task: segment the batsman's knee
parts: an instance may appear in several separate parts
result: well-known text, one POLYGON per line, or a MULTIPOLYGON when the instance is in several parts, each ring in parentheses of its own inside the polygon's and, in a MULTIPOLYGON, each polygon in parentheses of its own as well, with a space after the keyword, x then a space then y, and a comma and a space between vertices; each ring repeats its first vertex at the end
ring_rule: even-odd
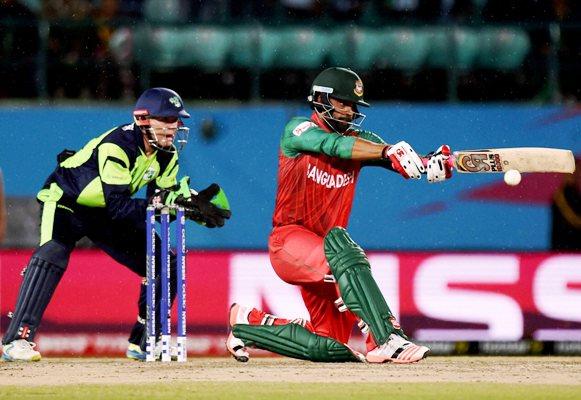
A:
POLYGON ((370 264, 363 250, 350 237, 344 228, 335 227, 324 237, 324 250, 330 269, 336 280, 344 307, 352 312, 368 325, 376 342, 380 344, 385 343, 390 334, 397 331, 390 322, 392 314, 379 288, 372 275, 370 264))
POLYGON ((339 342, 331 338, 320 336, 295 323, 283 325, 258 325, 234 324, 232 331, 234 337, 239 339, 243 342, 245 346, 258 348, 271 351, 278 354, 294 358, 319 362, 338 362, 361 361, 359 354, 351 349, 346 345, 339 342))
POLYGON ((358 267, 370 269, 370 264, 362 248, 354 242, 345 229, 341 227, 333 227, 324 238, 324 250, 327 261, 334 276, 338 278, 349 269, 358 267))
POLYGON ((308 359, 315 362, 335 362, 358 361, 357 357, 349 347, 333 339, 312 334, 308 341, 307 351, 308 359))

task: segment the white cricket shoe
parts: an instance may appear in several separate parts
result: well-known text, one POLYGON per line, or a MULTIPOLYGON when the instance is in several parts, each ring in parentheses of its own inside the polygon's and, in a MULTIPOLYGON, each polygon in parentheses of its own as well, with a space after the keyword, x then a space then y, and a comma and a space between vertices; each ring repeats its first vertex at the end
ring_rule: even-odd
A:
POLYGON ((9 362, 16 361, 41 361, 41 353, 33 349, 37 345, 24 339, 19 339, 11 342, 3 346, 3 350, 2 359, 9 362))
MULTIPOLYGON (((235 337, 231 330, 226 341, 226 347, 230 354, 239 362, 247 362, 249 359, 249 354, 242 340, 235 337)), ((236 324, 249 324, 248 317, 251 309, 246 307, 241 306, 236 303, 233 303, 230 308, 229 315, 229 323, 230 329, 236 324)))
POLYGON ((230 332, 226 343, 227 350, 229 351, 233 358, 240 362, 247 362, 249 359, 249 354, 243 342, 239 339, 234 336, 232 332, 230 332))
POLYGON ((370 363, 382 363, 386 362, 403 363, 412 363, 417 362, 426 357, 429 351, 428 347, 417 345, 396 334, 391 334, 389 337, 387 342, 368 352, 365 359, 370 363))

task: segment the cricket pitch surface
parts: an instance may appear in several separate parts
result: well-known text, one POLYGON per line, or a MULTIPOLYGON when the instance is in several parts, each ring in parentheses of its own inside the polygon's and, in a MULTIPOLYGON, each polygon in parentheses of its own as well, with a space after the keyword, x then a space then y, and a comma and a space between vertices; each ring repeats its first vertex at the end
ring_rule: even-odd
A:
POLYGON ((530 398, 581 399, 581 357, 461 357, 431 357, 416 364, 403 365, 389 364, 378 365, 353 363, 337 364, 315 363, 275 357, 253 358, 247 363, 239 363, 230 358, 190 358, 187 363, 144 363, 121 359, 87 358, 47 358, 35 363, 0 363, 0 398, 134 398, 142 393, 149 398, 213 398, 266 398, 270 399, 387 398, 391 395, 412 395, 416 398, 530 398))

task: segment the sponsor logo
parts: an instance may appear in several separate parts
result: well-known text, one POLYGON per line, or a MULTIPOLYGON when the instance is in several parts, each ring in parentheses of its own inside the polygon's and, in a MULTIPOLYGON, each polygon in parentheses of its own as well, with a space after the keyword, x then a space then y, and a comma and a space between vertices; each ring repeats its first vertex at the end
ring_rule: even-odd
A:
POLYGON ((177 108, 181 107, 181 103, 178 97, 176 96, 169 98, 169 102, 175 106, 177 108))
POLYGON ((148 181, 152 180, 155 176, 156 175, 156 171, 154 168, 150 167, 145 172, 143 176, 143 180, 148 181))
POLYGON ((28 326, 24 325, 25 326, 21 326, 18 331, 18 335, 23 339, 28 339, 30 335, 30 330, 28 326))
POLYGON ((317 127, 315 126, 317 125, 310 121, 304 121, 295 127, 292 132, 294 136, 299 136, 306 131, 312 127, 317 127))
POLYGON ((493 171, 503 171, 503 168, 501 160, 499 154, 491 154, 490 153, 489 158, 491 165, 491 167, 493 171))
POLYGON ((459 156, 457 160, 458 164, 460 170, 472 172, 486 171, 495 172, 503 172, 503 164, 499 154, 495 153, 487 153, 483 154, 475 153, 467 153, 459 156))
POLYGON ((364 92, 363 86, 363 82, 361 80, 357 80, 355 83, 355 87, 354 92, 357 96, 362 97, 364 92))
MULTIPOLYGON (((541 352, 574 355, 581 355, 581 307, 577 307, 580 292, 581 272, 581 255, 538 253, 419 253, 375 252, 369 255, 374 277, 384 297, 390 299, 389 304, 394 316, 405 323, 407 333, 431 347, 433 353, 451 352, 464 354, 481 349, 469 342, 479 341, 492 342, 531 341, 531 352, 538 352, 538 341, 551 341, 541 352)), ((99 333, 95 320, 119 327, 136 318, 132 296, 102 296, 103 292, 113 287, 132 287, 136 277, 128 270, 122 269, 107 255, 94 249, 78 249, 71 260, 66 279, 60 282, 59 307, 48 307, 44 319, 60 321, 56 332, 50 323, 35 338, 44 356, 49 354, 76 355, 124 355, 127 348, 126 332, 99 333), (62 312, 63 308, 76 309, 79 303, 78 292, 73 289, 83 286, 83 305, 92 312, 62 312), (87 265, 100 265, 99 269, 81 268, 87 265)), ((248 304, 264 301, 273 315, 290 315, 308 320, 309 316, 299 291, 279 278, 271 266, 267 252, 220 252, 209 257, 204 249, 192 249, 187 255, 189 272, 188 289, 203 297, 215 296, 216 301, 211 301, 203 308, 192 307, 193 332, 209 326, 223 327, 220 310, 227 309, 230 298, 248 304), (217 275, 224 277, 210 287, 206 284, 217 275)), ((0 253, 2 260, 2 295, 15 299, 21 280, 19 272, 29 257, 28 251, 3 249, 0 253)), ((214 355, 222 354, 221 336, 195 335, 190 336, 195 354, 214 355)), ((353 344, 359 349, 365 349, 364 339, 359 335, 352 335, 353 344)), ((5 301, 0 306, 0 314, 6 315, 8 309, 5 301)))
POLYGON ((339 188, 344 187, 350 184, 354 183, 354 173, 350 172, 343 174, 331 174, 325 171, 319 169, 315 166, 309 164, 307 168, 307 178, 313 181, 318 184, 326 187, 327 188, 339 188))
POLYGON ((333 93, 334 89, 330 87, 321 86, 317 85, 313 85, 312 90, 314 92, 319 92, 326 93, 330 94, 333 93))

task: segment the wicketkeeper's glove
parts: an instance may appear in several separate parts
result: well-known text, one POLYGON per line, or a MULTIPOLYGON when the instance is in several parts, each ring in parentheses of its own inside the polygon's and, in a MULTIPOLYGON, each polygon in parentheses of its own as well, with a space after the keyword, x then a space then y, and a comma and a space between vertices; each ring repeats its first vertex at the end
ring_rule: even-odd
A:
POLYGON ((167 189, 157 189, 153 195, 149 200, 149 204, 159 207, 164 205, 168 206, 172 206, 176 204, 176 200, 181 197, 186 198, 191 197, 191 192, 189 186, 189 177, 186 176, 181 179, 178 185, 171 187, 167 189))
MULTIPOLYGON (((213 183, 207 188, 198 193, 189 187, 189 177, 182 178, 177 186, 167 189, 161 189, 156 191, 150 200, 150 204, 158 206, 161 205, 166 205, 170 206, 175 205, 183 207, 184 211, 186 217, 209 228, 222 227, 227 219, 231 218, 231 213, 228 200, 224 192, 219 185, 213 183)), ((176 213, 172 211, 172 215, 176 213)))
POLYGON ((231 213, 228 201, 224 192, 219 185, 214 183, 198 193, 192 192, 189 198, 177 196, 174 204, 184 207, 185 211, 185 216, 189 219, 204 225, 209 228, 222 227, 227 219, 231 218, 231 213))

